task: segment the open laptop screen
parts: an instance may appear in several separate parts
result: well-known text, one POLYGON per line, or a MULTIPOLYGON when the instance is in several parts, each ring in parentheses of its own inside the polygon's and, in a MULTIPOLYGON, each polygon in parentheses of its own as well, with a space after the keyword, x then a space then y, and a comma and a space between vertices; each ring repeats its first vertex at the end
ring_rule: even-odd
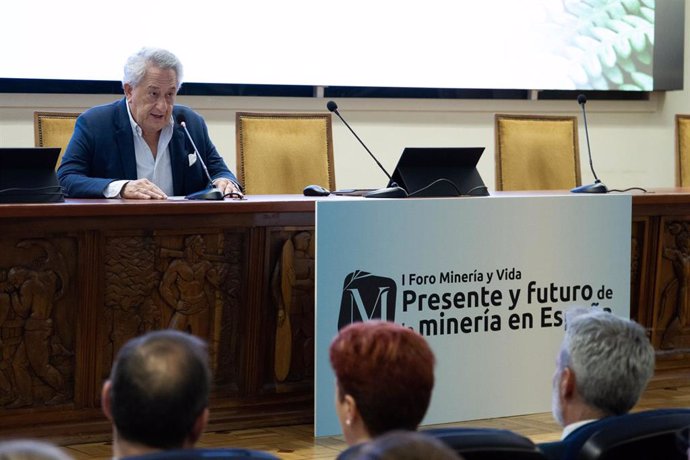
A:
POLYGON ((487 196, 488 192, 476 167, 485 147, 409 147, 404 149, 392 176, 393 181, 406 190, 408 194, 417 197, 462 196, 466 195, 479 196, 487 196))
POLYGON ((65 200, 55 172, 55 168, 60 151, 60 147, 31 147, 23 148, 5 147, 0 149, 0 203, 32 203, 61 202, 65 200))

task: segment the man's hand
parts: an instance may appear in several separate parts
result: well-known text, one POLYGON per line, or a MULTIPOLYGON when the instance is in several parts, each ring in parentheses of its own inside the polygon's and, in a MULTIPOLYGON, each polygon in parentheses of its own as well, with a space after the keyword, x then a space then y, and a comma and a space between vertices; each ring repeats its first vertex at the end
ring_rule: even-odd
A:
POLYGON ((127 182, 121 191, 121 197, 129 199, 167 199, 167 195, 157 186, 147 179, 138 179, 127 182))
POLYGON ((232 193, 239 195, 239 197, 243 197, 243 194, 237 185, 232 181, 228 179, 224 178, 220 178, 213 181, 214 185, 225 195, 232 193))

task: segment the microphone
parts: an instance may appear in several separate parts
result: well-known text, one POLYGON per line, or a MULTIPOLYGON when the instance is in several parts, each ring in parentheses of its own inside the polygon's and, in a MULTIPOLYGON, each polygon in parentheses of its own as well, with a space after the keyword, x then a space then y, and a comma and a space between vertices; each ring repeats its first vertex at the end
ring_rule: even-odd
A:
POLYGON ((177 123, 181 125, 194 150, 195 157, 199 161, 208 180, 209 185, 206 189, 187 195, 184 199, 195 200, 224 200, 223 193, 213 185, 213 181, 203 160, 197 149, 195 144, 186 126, 185 116, 182 114, 178 114, 176 118, 177 123))
POLYGON ((585 127, 586 138, 587 144, 590 168, 596 181, 592 184, 584 185, 571 189, 571 193, 608 193, 608 189, 598 178, 593 167, 592 157, 589 138, 585 107, 587 100, 586 96, 583 94, 579 94, 576 101, 581 105, 585 127))
POLYGON ((328 101, 327 106, 326 106, 329 111, 335 113, 343 122, 349 130, 364 148, 379 167, 389 179, 388 187, 371 191, 363 194, 362 196, 370 198, 402 198, 407 197, 407 193, 403 188, 398 186, 393 180, 391 175, 386 170, 369 149, 339 113, 337 104, 333 101, 328 101))

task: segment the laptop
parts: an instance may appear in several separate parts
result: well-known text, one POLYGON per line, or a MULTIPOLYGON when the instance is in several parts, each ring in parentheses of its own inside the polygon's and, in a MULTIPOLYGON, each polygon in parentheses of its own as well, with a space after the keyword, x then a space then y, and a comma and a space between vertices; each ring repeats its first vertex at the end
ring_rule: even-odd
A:
POLYGON ((408 195, 417 197, 489 196, 488 191, 476 167, 485 147, 409 147, 404 149, 392 176, 392 180, 407 191, 408 195))
POLYGON ((60 152, 60 147, 33 147, 23 148, 5 147, 0 149, 0 203, 41 203, 64 202, 64 195, 57 179, 55 169, 60 152))

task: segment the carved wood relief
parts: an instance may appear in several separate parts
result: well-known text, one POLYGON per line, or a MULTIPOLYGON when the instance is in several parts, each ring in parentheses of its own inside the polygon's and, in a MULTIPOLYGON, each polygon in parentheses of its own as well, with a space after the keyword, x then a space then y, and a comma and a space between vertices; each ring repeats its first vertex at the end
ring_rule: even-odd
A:
POLYGON ((661 223, 659 240, 657 281, 655 291, 655 300, 656 314, 654 320, 652 341, 656 348, 664 350, 678 350, 690 348, 690 324, 687 319, 690 312, 690 219, 662 219, 661 223))
POLYGON ((313 229, 298 229, 288 232, 274 232, 272 236, 272 268, 270 286, 271 295, 270 304, 275 316, 275 338, 272 374, 276 384, 303 382, 311 383, 314 373, 314 323, 315 249, 315 239, 313 229))
POLYGON ((217 366, 214 373, 217 385, 224 384, 233 384, 233 389, 239 378, 239 357, 242 338, 240 331, 239 322, 245 308, 241 294, 242 286, 247 283, 245 266, 246 262, 246 238, 244 233, 226 232, 222 236, 222 241, 223 275, 219 284, 219 290, 222 294, 222 309, 219 322, 213 341, 215 349, 217 366))
POLYGON ((104 277, 105 287, 104 314, 106 335, 104 343, 103 364, 102 368, 104 372, 103 378, 107 378, 115 355, 124 343, 131 338, 151 330, 162 327, 163 321, 156 289, 160 281, 160 273, 156 268, 155 256, 156 246, 152 236, 124 236, 107 238, 105 246, 104 277))
POLYGON ((213 429, 229 429, 308 422, 312 417, 312 378, 279 390, 264 367, 272 366, 276 310, 268 306, 270 274, 274 268, 266 237, 274 229, 285 234, 280 246, 294 229, 313 228, 313 210, 310 203, 277 202, 271 205, 233 202, 181 204, 94 200, 46 206, 0 206, 0 333, 0 437, 48 437, 60 442, 107 440, 112 430, 99 407, 100 388, 112 365, 114 355, 128 339, 152 329, 174 327, 194 333, 208 341, 215 383, 211 399, 213 429), (268 374, 272 386, 263 385, 268 374), (179 214, 186 205, 191 212, 179 214))
POLYGON ((106 238, 105 289, 106 336, 103 369, 107 376, 117 350, 130 338, 154 329, 175 328, 196 335, 208 341, 211 366, 217 379, 227 382, 235 379, 237 343, 236 337, 239 302, 238 288, 241 283, 242 235, 229 233, 183 234, 157 233, 148 235, 114 236, 106 238))
POLYGON ((37 238, 33 239, 3 239, 0 245, 0 406, 6 409, 49 406, 71 402, 74 393, 75 345, 75 291, 73 283, 76 263, 76 242, 69 238, 55 238, 51 240, 37 238))

